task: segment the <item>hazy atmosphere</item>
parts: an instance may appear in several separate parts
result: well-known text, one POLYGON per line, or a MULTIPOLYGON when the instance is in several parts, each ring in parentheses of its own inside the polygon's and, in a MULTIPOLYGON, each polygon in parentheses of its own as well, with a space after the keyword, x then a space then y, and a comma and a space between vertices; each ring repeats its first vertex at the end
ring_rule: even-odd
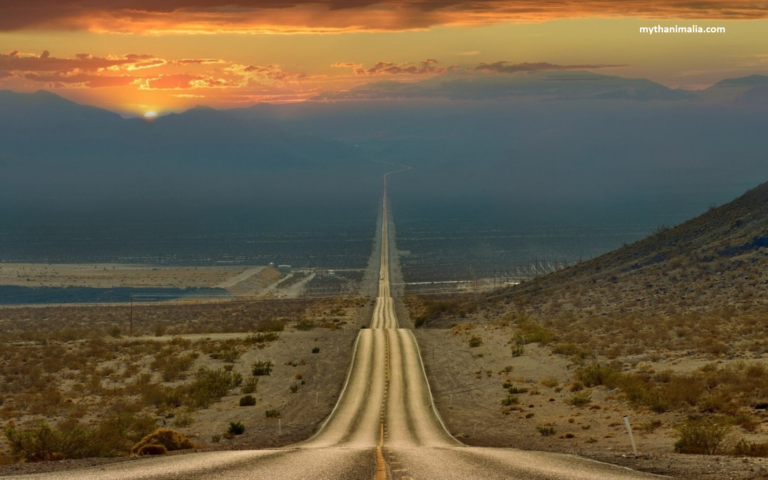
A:
POLYGON ((766 478, 768 466, 768 269, 768 5, 757 1, 642 2, 330 0, 274 2, 263 0, 37 0, 0 2, 0 425, 0 476, 27 478, 187 478, 492 479, 766 478))

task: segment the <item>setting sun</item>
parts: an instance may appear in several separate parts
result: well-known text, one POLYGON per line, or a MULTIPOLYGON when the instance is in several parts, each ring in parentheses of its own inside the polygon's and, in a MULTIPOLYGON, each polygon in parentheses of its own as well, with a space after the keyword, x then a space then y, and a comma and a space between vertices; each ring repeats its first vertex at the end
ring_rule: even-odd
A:
POLYGON ((144 118, 149 119, 154 119, 158 116, 156 112, 152 111, 149 111, 144 114, 144 118))

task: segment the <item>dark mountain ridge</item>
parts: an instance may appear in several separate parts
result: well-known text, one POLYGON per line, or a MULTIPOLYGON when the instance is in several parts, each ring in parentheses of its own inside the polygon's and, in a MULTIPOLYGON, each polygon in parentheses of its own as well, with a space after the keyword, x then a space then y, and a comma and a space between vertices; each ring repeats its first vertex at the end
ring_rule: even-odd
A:
POLYGON ((567 309, 583 304, 590 313, 612 315, 633 312, 662 315, 693 311, 705 312, 726 309, 746 311, 768 309, 768 199, 768 183, 763 183, 738 198, 675 227, 662 229, 654 235, 596 258, 498 292, 497 295, 529 299, 535 303, 558 302, 567 309))

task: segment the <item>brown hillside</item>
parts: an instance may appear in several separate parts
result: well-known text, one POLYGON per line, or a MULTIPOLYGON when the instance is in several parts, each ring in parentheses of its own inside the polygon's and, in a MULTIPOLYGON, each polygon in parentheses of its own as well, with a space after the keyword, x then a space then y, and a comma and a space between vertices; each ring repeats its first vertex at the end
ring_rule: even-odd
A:
POLYGON ((603 315, 630 312, 642 312, 666 315, 727 309, 745 310, 764 309, 768 300, 768 182, 755 188, 733 201, 673 228, 665 229, 647 238, 591 260, 497 293, 502 296, 544 307, 571 310, 582 315, 597 314, 603 315))

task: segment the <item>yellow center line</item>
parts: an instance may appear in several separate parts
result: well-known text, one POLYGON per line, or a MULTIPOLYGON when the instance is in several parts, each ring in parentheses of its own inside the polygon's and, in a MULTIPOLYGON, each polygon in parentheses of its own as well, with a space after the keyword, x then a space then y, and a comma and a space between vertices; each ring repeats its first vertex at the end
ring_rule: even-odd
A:
POLYGON ((387 476, 386 465, 382 452, 382 448, 384 437, 384 426, 383 421, 380 425, 380 435, 379 444, 376 448, 376 454, 377 464, 375 480, 387 480, 387 476))

